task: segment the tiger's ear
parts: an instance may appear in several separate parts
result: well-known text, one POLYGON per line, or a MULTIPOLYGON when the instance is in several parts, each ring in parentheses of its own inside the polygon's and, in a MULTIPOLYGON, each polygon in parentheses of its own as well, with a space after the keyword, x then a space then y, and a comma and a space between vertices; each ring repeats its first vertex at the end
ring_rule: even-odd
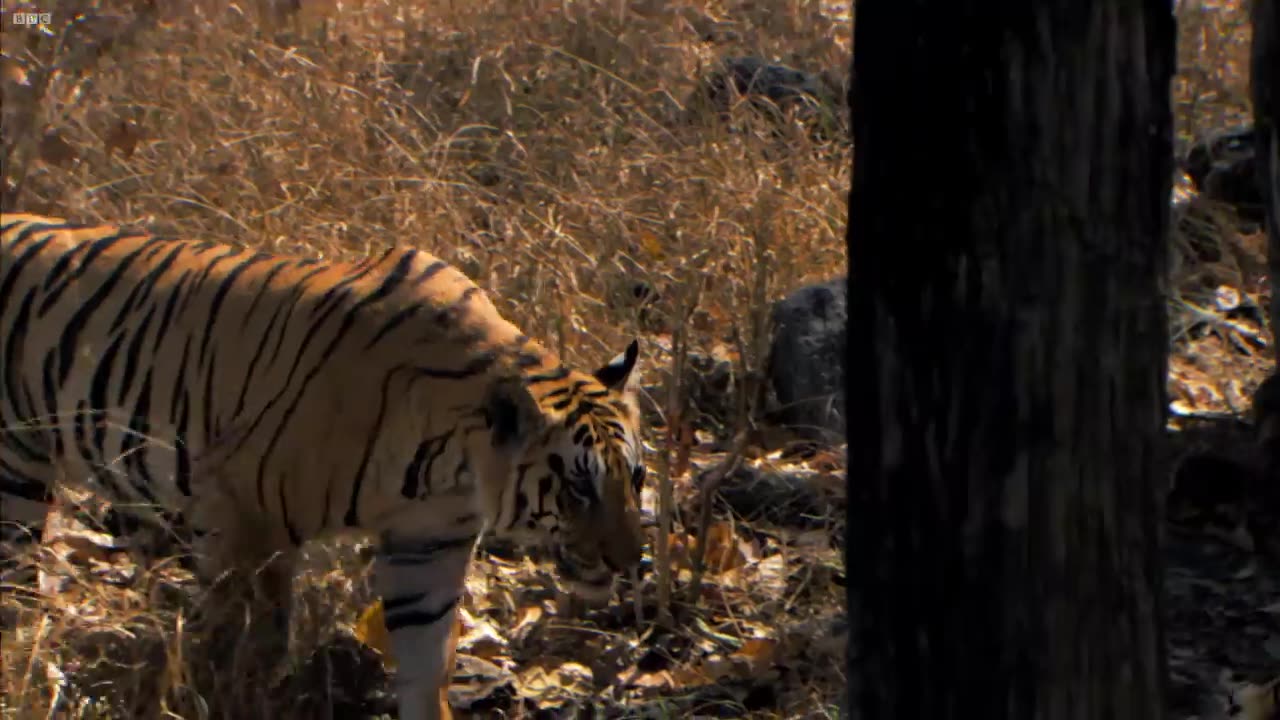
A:
POLYGON ((624 352, 615 357, 611 361, 594 372, 594 377, 610 390, 622 391, 631 389, 631 381, 638 357, 638 340, 633 340, 627 347, 624 352))
POLYGON ((536 437, 544 431, 547 423, 546 418, 526 385, 518 379, 507 378, 496 381, 489 389, 485 400, 484 413, 486 423, 490 431, 493 447, 501 452, 519 453, 536 437))

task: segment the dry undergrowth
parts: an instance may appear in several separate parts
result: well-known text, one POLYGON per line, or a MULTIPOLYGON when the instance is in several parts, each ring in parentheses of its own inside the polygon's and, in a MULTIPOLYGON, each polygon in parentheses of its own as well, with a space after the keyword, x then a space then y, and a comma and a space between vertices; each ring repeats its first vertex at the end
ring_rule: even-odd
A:
MULTIPOLYGON (((1272 335, 1255 309, 1267 307, 1266 238, 1259 227, 1242 232, 1230 210, 1187 191, 1186 177, 1175 185, 1175 198, 1180 200, 1173 252, 1171 317, 1174 342, 1170 362, 1170 400, 1175 413, 1241 413, 1248 410, 1250 397, 1270 369, 1272 335)), ((1250 123, 1248 72, 1249 26, 1248 3, 1237 0, 1185 0, 1178 3, 1179 32, 1178 74, 1174 82, 1175 146, 1182 155, 1197 138, 1250 123)))
MULTIPOLYGON (((842 267, 850 148, 793 120, 767 122, 742 103, 724 120, 693 98, 699 80, 724 56, 756 54, 839 79, 849 64, 849 10, 826 2, 730 0, 565 3, 548 0, 302 2, 296 14, 262 3, 60 2, 48 31, 3 24, 1 205, 90 221, 141 223, 167 234, 236 241, 268 249, 339 258, 403 242, 426 248, 457 264, 491 292, 508 315, 574 362, 597 362, 637 335, 646 337, 651 409, 681 430, 681 393, 663 388, 681 348, 728 357, 746 378, 760 368, 766 304, 791 288, 835 275, 842 267)), ((659 594, 652 565, 634 588, 605 608, 577 609, 557 594, 547 567, 522 558, 483 558, 470 579, 454 704, 484 717, 591 704, 633 716, 834 717, 844 689, 838 520, 817 518, 804 530, 717 514, 707 533, 707 566, 698 598, 690 598, 694 477, 725 458, 724 438, 681 442, 670 459, 664 431, 650 437, 683 516, 656 547, 674 579, 673 621, 655 625, 659 594)), ((378 708, 379 662, 350 637, 369 594, 362 554, 348 542, 321 549, 298 581, 297 646, 284 650, 265 610, 250 601, 209 603, 172 560, 145 569, 70 536, 38 561, 63 579, 45 592, 4 592, 3 714, 13 718, 359 717, 378 708)), ((1248 39, 1239 7, 1182 2, 1182 76, 1176 86, 1179 138, 1218 128, 1247 115, 1242 55, 1248 39)), ((1228 409, 1212 389, 1231 379, 1248 393, 1258 366, 1246 352, 1198 350, 1236 336, 1175 304, 1174 320, 1192 334, 1177 342, 1171 384, 1200 410, 1228 409), (1179 369, 1209 363, 1204 379, 1179 369)), ((752 446, 745 463, 766 471, 799 474, 840 503, 844 476, 838 450, 799 460, 752 446)), ((1253 240, 1236 236, 1227 222, 1210 233, 1221 244, 1220 263, 1177 266, 1179 302, 1208 307, 1203 274, 1237 262, 1253 240)), ((1260 301, 1254 272, 1212 278, 1260 301)))

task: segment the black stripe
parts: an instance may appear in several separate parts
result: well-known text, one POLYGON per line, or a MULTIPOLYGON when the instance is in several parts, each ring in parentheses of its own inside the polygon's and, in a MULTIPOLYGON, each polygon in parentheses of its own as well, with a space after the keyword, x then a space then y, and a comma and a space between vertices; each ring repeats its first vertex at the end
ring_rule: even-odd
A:
MULTIPOLYGON (((180 246, 171 249, 168 255, 159 263, 138 283, 134 287, 110 327, 111 332, 116 332, 128 318, 130 313, 135 305, 148 299, 153 291, 159 278, 169 270, 181 250, 180 246)), ((155 252, 164 249, 158 246, 154 251, 148 252, 143 259, 144 263, 151 261, 155 252)))
POLYGON ((209 247, 198 250, 196 256, 208 249, 224 248, 226 252, 202 262, 201 268, 189 292, 183 300, 178 312, 185 313, 188 305, 192 299, 202 299, 204 295, 204 285, 219 263, 223 260, 236 257, 244 252, 243 248, 218 244, 209 243, 209 247))
POLYGON ((456 323, 464 313, 472 298, 477 294, 482 292, 480 288, 474 285, 464 290, 458 300, 454 303, 445 308, 438 310, 435 314, 434 319, 436 324, 442 328, 456 323))
POLYGON ((412 281, 411 285, 416 287, 431 280, 442 271, 449 267, 447 263, 441 260, 437 260, 431 263, 412 281))
POLYGON ((438 622, 453 611, 457 603, 456 597, 437 610, 414 610, 397 613, 393 615, 388 614, 384 616, 387 632, 394 632, 402 628, 416 626, 430 625, 438 622))
POLYGON ((526 381, 529 385, 533 385, 548 382, 557 382, 567 379, 570 375, 570 371, 563 366, 559 366, 545 373, 526 376, 526 381))
POLYGON ((54 456, 61 456, 64 450, 63 425, 62 418, 58 416, 57 405, 57 385, 54 380, 54 368, 55 354, 51 352, 46 355, 42 365, 42 395, 48 420, 52 425, 52 435, 54 439, 54 456))
POLYGON ((422 466, 430 449, 431 441, 424 441, 418 445, 413 458, 406 470, 402 484, 401 495, 407 499, 413 499, 417 497, 419 480, 422 476, 422 466))
POLYGON ((424 493, 429 489, 431 470, 435 461, 443 455, 447 448, 451 434, 446 434, 425 440, 419 446, 411 463, 406 470, 401 491, 402 496, 408 499, 416 499, 419 495, 419 485, 420 481, 424 493))
POLYGON ((264 330, 255 345, 255 352, 245 372, 241 385, 240 394, 233 413, 233 417, 239 417, 244 408, 249 391, 255 377, 255 372, 271 337, 276 324, 281 316, 283 306, 277 305, 264 330))
MULTIPOLYGON (((65 325, 58 347, 60 358, 58 383, 65 383, 70 372, 78 345, 78 339, 88 322, 124 276, 131 264, 145 250, 143 246, 115 262, 111 271, 90 297, 79 303, 79 308, 65 325)), ((88 258, 81 269, 87 268, 88 258)), ((48 306, 48 298, 44 304, 48 306)))
MULTIPOLYGON (((4 270, 3 280, 0 284, 0 307, 12 307, 10 296, 24 267, 31 262, 47 244, 53 240, 51 236, 34 244, 21 255, 13 260, 9 268, 0 268, 0 270, 4 270)), ((31 290, 29 294, 35 291, 31 290)))
POLYGON ((162 342, 167 336, 168 329, 174 314, 178 301, 182 296, 185 286, 191 278, 191 272, 187 269, 168 290, 168 296, 161 322, 157 330, 155 343, 153 347, 153 352, 158 351, 162 342))
MULTIPOLYGON (((89 392, 89 404, 94 411, 100 413, 104 412, 108 405, 107 395, 109 390, 112 370, 114 366, 117 354, 125 337, 120 334, 105 351, 91 377, 89 392)), ((94 432, 94 444, 101 453, 104 449, 106 427, 100 423, 94 432)))
MULTIPOLYGON (((287 428, 310 384, 323 368, 336 348, 353 326, 360 311, 368 305, 382 300, 403 283, 416 253, 407 251, 383 280, 379 287, 362 298, 345 312, 342 322, 314 365, 304 378, 293 400, 285 411, 263 453, 259 466, 257 482, 260 505, 265 508, 263 498, 265 482, 265 468, 280 438, 287 428)), ((338 308, 340 302, 335 302, 330 308, 320 315, 309 329, 295 359, 294 368, 300 363, 305 350, 327 320, 329 315, 338 308)), ((364 272, 343 281, 339 286, 351 283, 364 272)), ((334 291, 330 290, 326 298, 334 291)))
MULTIPOLYGON (((374 419, 374 425, 365 436, 365 450, 360 457, 360 465, 356 465, 356 476, 351 483, 351 497, 347 497, 347 510, 342 517, 343 524, 350 528, 360 528, 360 492, 365 483, 365 472, 369 467, 369 460, 374 454, 374 447, 383 433, 383 419, 387 418, 387 407, 388 387, 394 375, 389 373, 383 379, 383 387, 378 397, 378 414, 374 419)), ((328 524, 329 518, 333 518, 333 510, 328 506, 332 497, 326 491, 324 505, 324 521, 328 524)))
POLYGON ((543 358, 538 355, 522 351, 517 353, 516 362, 516 366, 521 369, 525 369, 538 366, 542 364, 543 358))
POLYGON ((52 500, 51 485, 40 479, 30 477, 20 472, 5 461, 3 457, 0 457, 0 487, 6 495, 16 496, 33 502, 48 502, 52 500))
POLYGON ((518 467, 517 479, 514 484, 515 500, 515 507, 511 520, 507 525, 505 529, 509 531, 515 528, 516 524, 528 509, 528 499, 523 490, 526 475, 531 466, 527 464, 523 464, 518 467))
POLYGON ((466 366, 458 370, 433 368, 424 366, 418 366, 414 368, 415 372, 421 375, 437 379, 466 379, 485 372, 491 368, 496 362, 497 358, 492 352, 486 352, 468 362, 466 366))
MULTIPOLYGON (((90 250, 92 246, 87 242, 83 242, 63 251, 46 274, 41 285, 44 291, 48 292, 55 284, 64 279, 64 275, 72 262, 80 255, 90 250)), ((45 241, 39 244, 42 247, 53 240, 53 235, 46 237, 45 241)))
POLYGON ((153 306, 134 332, 134 336, 126 355, 126 364, 121 377, 117 400, 117 404, 123 404, 128 391, 132 388, 140 357, 142 346, 148 329, 153 319, 155 309, 153 306))
POLYGON ((218 285, 210 305, 199 353, 200 360, 199 367, 204 368, 206 364, 208 347, 215 330, 219 317, 218 311, 224 302, 227 295, 234 286, 239 276, 254 265, 270 260, 272 256, 256 253, 238 264, 228 272, 218 285))
MULTIPOLYGON (((352 483, 352 489, 342 523, 349 527, 359 527, 359 498, 367 468, 377 440, 382 434, 382 425, 385 417, 388 400, 390 384, 396 373, 389 373, 384 376, 380 393, 378 410, 372 429, 366 434, 364 450, 352 483)), ((324 509, 324 521, 327 522, 333 516, 330 506, 331 496, 326 489, 324 509)))
POLYGON ((126 456, 127 467, 131 464, 133 471, 128 475, 135 480, 135 486, 147 494, 146 488, 153 487, 155 483, 148 466, 147 457, 151 429, 150 416, 150 404, 153 372, 153 368, 149 368, 143 380, 137 401, 131 414, 129 437, 133 439, 126 456))
MULTIPOLYGON (((373 293, 380 300, 402 284, 417 255, 417 251, 411 250, 405 253, 379 289, 373 293)), ((364 348, 368 349, 377 343, 387 334, 415 315, 422 306, 416 303, 400 310, 387 320, 364 348)), ((415 287, 428 280, 449 266, 441 260, 430 264, 410 282, 410 286, 415 287)))
POLYGON ((177 417, 179 404, 188 394, 185 380, 189 353, 192 339, 188 337, 184 343, 178 366, 178 373, 175 382, 170 388, 170 402, 169 415, 170 419, 177 417))
MULTIPOLYGON (((24 218, 18 218, 14 219, 11 219, 7 222, 0 222, 0 233, 4 233, 10 231, 11 229, 29 221, 24 218)), ((0 220, 2 220, 4 216, 0 216, 0 220)))
POLYGON ((277 475, 278 483, 278 496, 280 504, 282 521, 285 527, 291 544, 295 547, 302 545, 302 539, 291 521, 286 494, 286 485, 277 475))
POLYGON ((462 536, 462 537, 433 540, 408 544, 400 542, 384 541, 378 553, 387 564, 393 566, 408 566, 421 565, 433 562, 439 554, 467 547, 475 542, 475 536, 462 536))
POLYGON ((413 317, 422 307, 420 304, 414 304, 400 310, 385 322, 381 328, 376 332, 371 340, 366 344, 364 349, 367 350, 371 348, 387 335, 413 317))
MULTIPOLYGON (((252 358, 245 371, 240 387, 240 393, 232 415, 238 418, 243 411, 256 370, 271 337, 273 330, 282 310, 282 306, 276 303, 275 308, 258 341, 254 344, 255 350, 252 358)), ((241 330, 247 331, 260 302, 267 292, 276 276, 288 265, 288 261, 281 261, 267 273, 246 312, 242 321, 241 330)))
POLYGON ((174 444, 176 455, 175 484, 184 496, 191 496, 191 464, 187 441, 190 411, 190 396, 183 382, 191 341, 189 336, 184 344, 178 380, 173 389, 170 419, 176 420, 174 444))
POLYGON ((72 422, 74 446, 78 454, 92 470, 94 475, 106 482, 102 472, 95 460, 93 449, 87 441, 87 424, 92 420, 96 420, 96 414, 90 412, 87 404, 83 401, 79 401, 76 406, 76 410, 72 418, 72 422))
POLYGON ((142 448, 148 441, 149 424, 148 420, 151 373, 149 370, 144 379, 141 394, 128 423, 128 432, 124 432, 119 454, 124 457, 125 473, 133 488, 151 505, 158 505, 157 499, 152 491, 152 479, 144 465, 140 467, 142 448))
POLYGON ((255 315, 258 306, 260 302, 269 289, 271 284, 275 278, 288 264, 288 260, 279 260, 277 264, 268 271, 264 277, 253 299, 248 307, 242 320, 241 327, 242 330, 247 330, 250 323, 255 315))
POLYGON ((360 269, 355 273, 344 276, 342 280, 330 286, 322 296, 320 301, 312 310, 310 317, 321 316, 321 322, 347 298, 355 294, 350 286, 369 275, 373 268, 371 265, 360 269))
POLYGON ((598 406, 594 403, 584 400, 566 416, 564 423, 565 428, 571 428, 580 421, 582 417, 594 411, 598 406))
POLYGON ((420 592, 394 597, 384 597, 382 601, 383 605, 384 613, 390 613, 396 611, 397 609, 413 605, 427 598, 426 592, 420 592))
MULTIPOLYGON (((130 239, 136 236, 128 236, 120 234, 114 234, 91 242, 88 248, 75 271, 69 274, 62 274, 57 285, 47 294, 38 311, 40 315, 45 314, 55 304, 66 289, 80 280, 88 271, 96 258, 121 240, 130 239)), ((120 273, 132 260, 143 252, 148 247, 144 245, 127 257, 115 262, 117 266, 114 272, 108 278, 109 282, 113 277, 117 280, 120 273)), ((74 248, 69 252, 78 252, 80 248, 74 248)))
MULTIPOLYGON (((24 383, 20 394, 19 389, 19 372, 15 370, 18 366, 16 357, 19 349, 24 343, 28 328, 29 317, 36 291, 30 290, 20 306, 11 331, 5 339, 3 350, 4 363, 0 368, 3 378, 6 402, 0 408, 8 408, 12 410, 12 421, 17 424, 25 424, 34 419, 38 412, 30 401, 30 395, 24 383), (25 408, 21 403, 24 397, 27 401, 25 408)), ((9 447, 15 448, 25 460, 40 462, 49 460, 48 455, 37 450, 21 439, 20 434, 13 432, 8 439, 9 447)))
MULTIPOLYGON (((229 449, 228 454, 238 453, 250 438, 254 436, 257 428, 270 411, 288 391, 305 349, 305 345, 294 354, 294 361, 283 383, 279 385, 280 391, 264 404, 252 421, 248 423, 234 447, 229 449)), ((279 316, 284 318, 284 324, 276 335, 276 343, 269 364, 274 365, 278 359, 282 345, 288 334, 288 324, 295 315, 294 310, 306 291, 305 283, 325 270, 325 266, 317 266, 297 281, 286 302, 282 305, 284 309, 279 316)), ((261 505, 266 506, 259 477, 258 500, 261 505)), ((250 375, 245 378, 246 384, 253 379, 250 375)), ((264 342, 268 336, 264 333, 264 342)))

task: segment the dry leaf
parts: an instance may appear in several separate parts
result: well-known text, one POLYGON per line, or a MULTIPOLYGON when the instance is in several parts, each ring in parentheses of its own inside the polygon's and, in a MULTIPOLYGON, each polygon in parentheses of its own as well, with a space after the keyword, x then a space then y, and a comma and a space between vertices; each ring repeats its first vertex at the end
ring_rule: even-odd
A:
POLYGON ((779 598, 785 592, 788 575, 788 569, 783 555, 779 553, 763 559, 755 565, 756 573, 755 589, 763 595, 772 595, 779 598))
POLYGON ((628 683, 629 686, 647 689, 656 689, 661 690, 674 687, 674 681, 669 672, 665 670, 652 673, 641 673, 633 675, 628 683))
POLYGON ((638 237, 639 243, 652 259, 657 260, 662 260, 665 256, 665 252, 661 242, 657 238, 656 234, 648 230, 642 230, 637 233, 638 237))
POLYGON ((670 475, 674 479, 685 476, 689 469, 691 452, 696 440, 696 434, 691 422, 687 420, 680 420, 676 433, 676 452, 670 475))
POLYGON ((59 167, 72 163, 76 158, 76 152, 63 136, 61 132, 55 129, 49 129, 44 133, 39 144, 39 155, 42 161, 48 164, 59 167))
POLYGON ((389 636, 386 630, 381 601, 375 601, 366 608, 358 618, 354 628, 354 635, 362 643, 378 652, 382 656, 384 665, 390 668, 396 667, 396 661, 391 654, 389 636))
POLYGON ((541 606, 537 605, 531 605, 519 608, 515 624, 511 631, 512 637, 523 639, 536 627, 536 625, 543 615, 543 610, 541 606))
POLYGON ((20 85, 29 85, 29 81, 27 73, 21 64, 17 61, 7 57, 0 57, 0 80, 20 85))
POLYGON ((552 704, 555 700, 571 696, 589 694, 593 691, 593 673, 588 667, 576 662, 567 662, 551 656, 533 662, 521 671, 517 680, 517 691, 520 696, 538 701, 542 704, 552 704))
POLYGON ((740 548, 735 532, 731 524, 727 522, 718 522, 708 528, 707 537, 707 550, 704 557, 705 568, 711 573, 720 574, 745 566, 747 558, 740 548))
POLYGON ((745 641, 741 648, 732 655, 733 659, 743 662, 750 674, 759 675, 769 668, 772 663, 778 644, 776 640, 765 638, 753 638, 745 641))
POLYGON ((126 159, 131 157, 141 137, 140 130, 137 124, 131 120, 121 119, 115 123, 107 134, 104 145, 109 156, 118 149, 126 159))
POLYGON ((676 570, 691 570, 692 564, 690 549, 696 545, 695 539, 688 535, 677 532, 669 534, 668 545, 672 568, 676 570))
POLYGON ((462 629, 457 645, 459 652, 465 651, 472 656, 487 660, 491 660, 508 651, 507 641, 489 621, 482 617, 473 616, 466 608, 459 608, 458 619, 462 629))
POLYGON ((626 686, 649 690, 666 691, 706 684, 712 680, 707 673, 696 668, 685 666, 678 666, 649 673, 641 672, 633 666, 619 676, 626 679, 626 686))

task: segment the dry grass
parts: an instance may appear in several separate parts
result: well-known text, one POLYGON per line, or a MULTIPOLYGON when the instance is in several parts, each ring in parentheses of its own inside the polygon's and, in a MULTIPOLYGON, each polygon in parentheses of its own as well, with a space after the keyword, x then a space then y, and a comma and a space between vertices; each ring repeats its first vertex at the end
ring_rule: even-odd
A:
MULTIPOLYGON (((362 0, 302 2, 301 13, 274 12, 268 3, 160 2, 149 13, 117 0, 67 26, 78 2, 61 2, 49 35, 4 21, 2 208, 46 212, 85 221, 136 222, 161 232, 330 257, 355 255, 399 243, 421 246, 453 262, 487 288, 510 317, 575 363, 598 362, 637 335, 647 337, 645 374, 656 414, 681 415, 682 391, 661 392, 682 349, 728 355, 748 377, 760 368, 766 304, 797 285, 830 277, 845 265, 843 242, 850 160, 848 143, 821 141, 799 121, 765 122, 744 103, 725 122, 692 98, 699 80, 724 56, 757 54, 840 79, 849 63, 849 12, 806 0, 628 0, 572 3, 547 0, 362 0), (632 291, 641 281, 661 296, 641 313, 632 291)), ((670 625, 655 625, 658 592, 651 572, 629 600, 571 616, 544 566, 518 559, 477 562, 465 608, 464 660, 512 674, 503 681, 523 702, 458 682, 462 699, 486 698, 514 716, 584 701, 664 718, 711 711, 724 716, 832 718, 843 691, 843 643, 832 627, 842 605, 832 527, 799 531, 719 516, 707 539, 710 561, 696 603, 677 593, 670 625)), ((281 654, 253 602, 209 604, 172 562, 141 570, 127 560, 56 544, 39 563, 70 578, 60 594, 6 591, 2 713, 8 718, 259 717, 358 717, 374 705, 358 696, 380 686, 379 670, 348 637, 360 607, 371 598, 360 555, 347 545, 323 551, 299 580, 298 645, 281 654)), ((1233 3, 1182 3, 1182 73, 1176 87, 1179 137, 1221 127, 1246 115, 1244 13, 1233 3)), ((688 508, 696 494, 691 478, 722 459, 724 444, 709 440, 666 459, 674 506, 688 508)), ((688 528, 678 522, 655 543, 681 593, 693 576, 688 528)), ((820 457, 784 467, 842 494, 841 463, 820 457)), ((778 455, 752 451, 748 464, 778 466, 778 455)), ((1236 240, 1221 232, 1224 254, 1234 257, 1236 240)), ((1237 378, 1227 352, 1218 369, 1237 378)))
MULTIPOLYGON (((1231 209, 1189 192, 1185 176, 1175 187, 1175 197, 1184 200, 1176 212, 1170 306, 1173 338, 1169 390, 1175 413, 1242 413, 1250 407, 1249 398, 1271 368, 1269 347, 1274 333, 1254 309, 1266 308, 1270 298, 1266 274, 1266 239, 1260 228, 1242 231, 1231 209)), ((1241 0, 1181 0, 1178 4, 1179 33, 1178 72, 1174 82, 1175 146, 1183 157, 1191 143, 1214 132, 1250 123, 1248 52, 1251 39, 1248 3, 1241 0)))

